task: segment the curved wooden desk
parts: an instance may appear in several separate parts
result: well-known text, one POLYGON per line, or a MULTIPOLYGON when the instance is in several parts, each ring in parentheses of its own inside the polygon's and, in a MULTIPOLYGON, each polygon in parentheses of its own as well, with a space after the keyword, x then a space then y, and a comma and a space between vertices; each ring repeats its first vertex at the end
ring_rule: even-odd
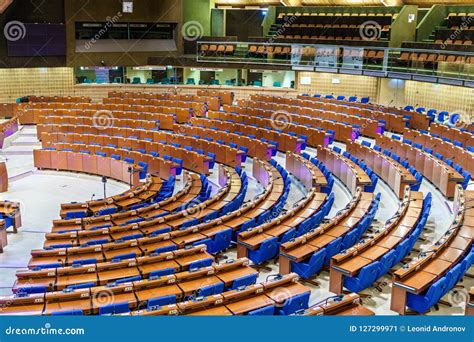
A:
POLYGON ((331 292, 338 294, 342 293, 343 287, 344 276, 353 277, 359 272, 361 268, 379 259, 396 246, 413 230, 420 216, 423 203, 423 193, 419 192, 412 192, 407 186, 402 204, 394 217, 387 221, 384 228, 379 231, 372 237, 362 241, 358 244, 344 252, 336 255, 332 257, 330 267, 330 281, 329 288, 331 292))
POLYGON ((448 230, 437 243, 426 251, 420 253, 419 257, 405 267, 398 269, 393 275, 393 281, 391 301, 391 310, 398 312, 400 314, 406 314, 406 302, 407 292, 419 294, 426 290, 437 280, 443 276, 465 256, 471 249, 474 239, 474 210, 469 202, 474 201, 474 191, 464 191, 458 185, 454 206, 456 213, 454 220, 448 230))
POLYGON ((357 188, 363 186, 371 184, 371 179, 363 169, 358 164, 338 153, 326 147, 317 146, 317 159, 325 165, 333 175, 339 178, 347 187, 352 194, 355 194, 357 188))
POLYGON ((352 155, 365 162, 367 166, 371 168, 381 179, 383 179, 400 199, 404 196, 404 191, 406 186, 416 183, 415 177, 402 165, 393 159, 377 151, 353 141, 347 141, 346 150, 352 155))
POLYGON ((377 138, 376 143, 384 149, 388 149, 400 156, 403 159, 407 159, 410 165, 412 165, 425 177, 429 180, 448 198, 453 198, 454 196, 456 185, 464 180, 463 176, 452 167, 428 153, 422 150, 413 147, 400 141, 381 135, 377 138))

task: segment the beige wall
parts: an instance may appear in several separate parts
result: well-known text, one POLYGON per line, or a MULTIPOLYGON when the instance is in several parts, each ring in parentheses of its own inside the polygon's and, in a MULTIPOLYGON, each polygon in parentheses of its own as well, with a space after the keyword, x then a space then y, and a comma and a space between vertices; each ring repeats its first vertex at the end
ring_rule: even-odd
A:
POLYGON ((376 101, 378 93, 378 89, 379 79, 374 77, 337 74, 326 73, 304 72, 298 72, 297 75, 298 90, 302 93, 316 94, 320 94, 324 95, 329 94, 351 96, 355 95, 359 97, 364 97, 368 96, 372 101, 376 101), (311 84, 305 85, 300 84, 302 77, 311 77, 311 84))
POLYGON ((470 114, 474 113, 474 89, 470 88, 436 84, 420 82, 407 81, 405 85, 405 92, 406 104, 424 106, 427 110, 433 108, 439 111, 445 110, 451 113, 454 112, 470 114))
POLYGON ((74 77, 72 68, 62 67, 60 68, 24 68, 0 69, 0 102, 14 102, 19 97, 29 95, 70 95, 74 89, 74 77))

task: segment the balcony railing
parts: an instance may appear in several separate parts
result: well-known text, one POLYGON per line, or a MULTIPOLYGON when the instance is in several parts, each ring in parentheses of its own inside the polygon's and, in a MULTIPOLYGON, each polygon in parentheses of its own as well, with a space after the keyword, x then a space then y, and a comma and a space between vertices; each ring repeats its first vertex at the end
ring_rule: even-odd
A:
POLYGON ((324 45, 270 43, 198 41, 197 46, 197 62, 234 63, 252 65, 272 65, 287 66, 295 70, 329 72, 394 78, 448 84, 462 86, 474 87, 474 53, 442 50, 404 49, 394 48, 324 45))

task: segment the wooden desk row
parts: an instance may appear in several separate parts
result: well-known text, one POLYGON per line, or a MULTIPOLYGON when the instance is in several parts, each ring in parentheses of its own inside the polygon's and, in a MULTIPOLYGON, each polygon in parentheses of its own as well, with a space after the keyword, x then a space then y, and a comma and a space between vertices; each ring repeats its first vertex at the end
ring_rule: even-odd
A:
POLYGON ((38 286, 46 287, 46 292, 55 291, 60 291, 69 286, 82 284, 93 283, 93 286, 105 285, 119 279, 140 276, 144 279, 149 278, 150 273, 163 270, 172 269, 172 274, 189 270, 190 264, 197 261, 214 260, 214 257, 206 251, 206 245, 199 245, 191 248, 181 249, 161 253, 158 255, 149 255, 126 259, 114 262, 104 262, 90 263, 85 265, 60 267, 37 270, 23 269, 16 272, 17 279, 12 289, 14 293, 19 293, 21 288, 35 287, 38 286))
MULTIPOLYGON (((345 101, 341 101, 336 99, 327 99, 322 97, 318 98, 299 95, 298 99, 304 99, 321 103, 329 103, 335 105, 348 105, 353 108, 357 114, 370 117, 374 117, 374 112, 378 111, 389 114, 396 115, 398 118, 399 122, 403 122, 405 117, 409 117, 409 123, 411 128, 418 129, 429 129, 429 118, 424 114, 413 111, 407 111, 400 108, 381 106, 383 105, 368 103, 356 103, 352 104, 345 101)), ((391 120, 386 123, 395 123, 396 120, 391 120)), ((387 126, 387 130, 392 130, 393 127, 387 126)), ((400 125, 394 126, 400 128, 400 125)), ((401 128, 405 127, 404 123, 401 128)))
POLYGON ((240 289, 228 291, 221 294, 206 297, 201 300, 187 301, 181 303, 162 306, 153 311, 141 310, 131 312, 130 315, 137 316, 144 315, 148 316, 163 315, 190 315, 213 316, 245 315, 251 311, 271 306, 277 309, 284 306, 292 297, 302 294, 310 292, 309 288, 298 283, 298 277, 295 273, 284 277, 245 287, 244 289, 240 289))
MULTIPOLYGON (((334 120, 338 122, 345 122, 351 125, 358 125, 360 128, 360 133, 371 137, 375 137, 377 133, 382 132, 384 125, 380 122, 371 118, 366 118, 335 111, 332 110, 323 106, 319 108, 314 108, 314 103, 310 101, 296 100, 296 99, 290 104, 286 104, 279 102, 273 102, 265 101, 266 99, 252 97, 252 100, 241 100, 237 101, 237 105, 244 107, 251 107, 274 111, 284 111, 295 114, 302 115, 308 115, 312 117, 327 120, 334 120)), ((295 117, 295 121, 299 121, 297 117, 295 117)))
MULTIPOLYGON (((43 133, 41 137, 43 143, 50 142, 74 143, 79 142, 86 144, 102 146, 107 149, 107 145, 125 147, 135 151, 141 149, 145 150, 148 154, 151 152, 158 152, 160 156, 167 155, 183 160, 183 167, 193 170, 200 173, 208 174, 209 163, 211 158, 203 154, 197 153, 195 149, 201 149, 205 152, 212 152, 216 157, 216 161, 235 168, 241 165, 243 157, 246 154, 242 150, 212 141, 201 139, 197 139, 191 136, 179 135, 169 133, 161 131, 129 130, 129 132, 136 135, 132 138, 125 138, 122 136, 119 128, 110 127, 106 130, 110 135, 98 135, 83 133, 43 133), (193 147, 195 151, 189 151, 183 147, 187 145, 193 147), (172 146, 178 143, 181 147, 172 146)), ((66 126, 63 130, 84 131, 84 126, 66 126)))
POLYGON ((434 137, 428 134, 424 134, 420 132, 408 129, 405 129, 403 133, 403 138, 410 140, 414 143, 420 144, 424 147, 431 148, 435 152, 440 153, 445 159, 448 158, 452 160, 454 164, 459 164, 463 169, 468 171, 472 176, 474 173, 474 155, 468 151, 463 147, 456 146, 451 142, 444 141, 440 138, 434 137))
POLYGON ((311 307, 304 311, 302 315, 307 316, 334 315, 332 316, 372 316, 376 314, 373 311, 367 308, 362 305, 360 296, 355 293, 349 293, 340 297, 334 298, 330 298, 326 301, 321 304, 311 307))
MULTIPOLYGON (((179 199, 174 198, 173 202, 155 204, 135 210, 131 210, 104 216, 101 222, 95 217, 92 223, 83 224, 88 220, 82 219, 83 227, 72 226, 77 222, 73 222, 67 226, 68 229, 46 234, 45 248, 54 245, 84 246, 93 241, 99 240, 101 244, 106 243, 123 241, 125 237, 142 238, 155 236, 160 233, 166 233, 176 231, 176 235, 171 234, 161 237, 182 236, 185 231, 180 229, 182 224, 193 219, 200 221, 207 215, 213 212, 218 211, 226 204, 235 199, 240 191, 240 185, 232 184, 232 180, 229 179, 227 184, 212 197, 202 202, 196 202, 194 206, 189 204, 186 199, 194 200, 192 193, 179 199), (172 212, 174 208, 185 205, 184 209, 172 212)), ((62 229, 70 222, 66 221, 62 229)), ((56 225, 53 229, 58 229, 56 225)))
MULTIPOLYGON (((63 265, 71 265, 74 261, 94 258, 100 261, 110 260, 116 256, 133 253, 140 255, 150 254, 158 248, 174 247, 181 248, 200 240, 214 237, 217 233, 231 228, 234 232, 246 221, 258 216, 273 206, 282 194, 283 185, 282 178, 274 179, 275 175, 279 175, 278 171, 265 162, 255 159, 253 173, 254 177, 265 187, 265 191, 253 199, 251 203, 246 203, 237 210, 220 218, 182 230, 173 230, 168 233, 160 233, 153 237, 144 237, 121 242, 103 244, 98 246, 61 248, 52 250, 34 250, 29 265, 31 267, 47 263, 59 262, 63 265)), ((164 219, 160 218, 152 221, 136 223, 128 226, 116 227, 129 235, 131 227, 139 228, 143 227, 144 233, 148 235, 155 231, 161 231, 165 228, 171 228, 166 223, 160 224, 164 219)), ((188 219, 194 218, 191 214, 188 219)), ((198 211, 195 215, 199 215, 198 211)))
POLYGON ((331 292, 338 294, 343 292, 344 277, 354 277, 364 267, 378 260, 404 240, 414 229, 421 215, 423 203, 423 193, 419 192, 413 192, 407 187, 405 190, 405 195, 399 209, 395 215, 387 221, 383 229, 379 230, 371 237, 348 249, 343 253, 338 254, 332 257, 330 265, 330 281, 329 288, 331 292))
POLYGON ((128 184, 133 185, 139 184, 139 176, 136 171, 142 169, 136 165, 129 164, 121 160, 116 160, 112 158, 81 153, 52 150, 34 150, 34 166, 40 169, 51 169, 65 171, 74 171, 109 177, 128 184), (130 166, 132 168, 130 173, 129 170, 130 166))
POLYGON ((120 303, 128 303, 130 309, 136 310, 147 306, 148 300, 168 295, 175 295, 177 303, 196 294, 202 287, 223 283, 225 287, 231 287, 234 280, 246 275, 254 274, 257 272, 249 267, 247 259, 240 259, 231 263, 221 264, 164 276, 157 279, 150 279, 128 282, 114 286, 97 286, 85 289, 80 289, 69 292, 48 292, 40 294, 33 294, 26 297, 0 297, 0 315, 48 315, 54 312, 79 309, 86 315, 99 313, 99 308, 103 306, 120 303))
POLYGON ((362 219, 368 212, 373 202, 374 198, 373 193, 363 192, 360 186, 354 193, 353 197, 343 210, 342 210, 327 223, 323 223, 318 227, 303 235, 281 245, 279 261, 279 269, 281 274, 286 274, 292 271, 292 262, 300 263, 308 259, 319 250, 324 248, 331 242, 340 237, 344 236, 358 225, 362 219))
POLYGON ((164 105, 168 106, 171 104, 178 107, 177 109, 190 108, 194 116, 205 116, 205 114, 208 109, 219 110, 221 105, 220 98, 216 96, 212 97, 208 96, 186 95, 178 95, 170 94, 168 99, 161 99, 131 98, 111 97, 103 99, 103 103, 123 104, 140 105, 164 105))
POLYGON ((446 126, 441 124, 434 123, 429 127, 430 132, 438 135, 441 137, 449 138, 452 142, 456 140, 461 142, 464 148, 468 146, 474 146, 474 136, 471 132, 467 131, 468 132, 459 130, 461 129, 446 126))
POLYGON ((317 159, 325 165, 332 174, 340 179, 346 186, 352 194, 355 194, 357 188, 361 186, 371 185, 371 180, 368 174, 358 164, 338 153, 326 147, 317 147, 317 159))
MULTIPOLYGON (((126 220, 137 217, 137 215, 145 217, 153 217, 153 215, 161 214, 174 210, 183 204, 194 200, 202 190, 202 184, 200 178, 195 174, 184 172, 184 187, 172 196, 164 200, 146 207, 140 208, 136 210, 128 210, 124 212, 116 213, 108 215, 102 215, 90 217, 71 219, 59 219, 53 220, 53 225, 52 232, 72 232, 80 230, 92 230, 105 224, 113 225, 118 225, 123 224, 126 220)), ((103 203, 99 200, 93 201, 88 205, 96 212, 101 208, 109 203, 103 203)), ((69 204, 64 207, 74 206, 74 204, 69 204)))
MULTIPOLYGON (((304 142, 302 139, 291 135, 279 133, 279 132, 259 127, 250 126, 246 124, 223 121, 214 119, 202 118, 192 118, 191 123, 195 126, 203 126, 207 128, 216 128, 219 130, 227 130, 234 133, 235 131, 242 132, 246 135, 253 135, 259 140, 263 138, 267 140, 276 142, 278 145, 278 150, 284 152, 289 151, 297 153, 300 153, 304 142)), ((213 114, 209 115, 213 117, 213 114)))
POLYGON ((229 132, 200 127, 196 126, 180 125, 175 124, 173 130, 175 134, 185 134, 190 136, 195 135, 202 137, 211 137, 214 141, 221 140, 228 144, 233 143, 239 146, 245 146, 248 150, 248 155, 253 158, 256 157, 263 160, 269 161, 272 157, 272 151, 275 147, 268 143, 242 135, 236 134, 232 132, 229 132))
POLYGON ((285 212, 281 213, 277 216, 271 218, 266 222, 258 226, 238 234, 237 249, 237 253, 238 257, 247 257, 249 250, 255 250, 259 249, 264 241, 276 237, 280 238, 292 229, 297 227, 298 225, 318 212, 327 200, 327 196, 319 191, 320 186, 325 186, 327 183, 326 179, 319 169, 314 165, 301 156, 287 151, 287 165, 286 169, 296 177, 301 176, 301 181, 305 186, 307 193, 303 199, 298 202, 296 206, 285 212), (317 183, 319 179, 323 183, 317 183))
POLYGON ((117 208, 118 211, 124 210, 130 207, 152 199, 160 190, 162 185, 162 181, 159 177, 155 177, 149 174, 148 174, 145 182, 140 185, 135 185, 128 190, 120 194, 101 199, 82 202, 65 203, 61 204, 60 216, 64 220, 68 213, 77 212, 82 212, 84 217, 98 215, 98 211, 105 206, 112 205, 117 208))
POLYGON ((123 136, 128 136, 132 134, 128 134, 132 129, 147 130, 158 130, 161 126, 160 116, 164 116, 165 120, 163 129, 169 129, 169 128, 173 121, 171 116, 164 114, 150 114, 154 117, 149 120, 141 119, 137 120, 133 119, 104 119, 104 121, 86 116, 54 115, 41 115, 37 127, 37 134, 39 137, 45 132, 51 133, 56 132, 64 132, 60 127, 76 127, 81 132, 87 132, 93 134, 106 134, 109 127, 119 128, 122 130, 123 136), (159 125, 156 121, 160 121, 159 125))
POLYGON ((19 202, 4 200, 5 201, 0 201, 0 214, 4 219, 11 220, 12 225, 14 234, 15 233, 17 233, 18 229, 22 226, 21 213, 21 205, 19 202))
POLYGON ((18 131, 18 118, 19 117, 15 116, 8 120, 0 123, 0 149, 3 147, 5 138, 7 138, 13 134, 18 131))
POLYGON ((100 104, 84 104, 76 106, 59 105, 49 106, 45 104, 37 105, 30 104, 29 106, 23 105, 19 105, 16 113, 21 124, 36 124, 40 121, 42 116, 46 116, 50 114, 57 116, 95 117, 99 124, 115 120, 122 119, 139 120, 150 119, 154 121, 160 121, 161 128, 168 129, 173 123, 173 116, 180 122, 187 122, 191 114, 191 110, 188 108, 162 107, 158 106, 143 106, 100 104))
POLYGON ((383 148, 381 149, 389 149, 392 153, 396 153, 402 159, 407 159, 410 165, 414 166, 421 174, 429 180, 448 198, 453 198, 455 192, 456 184, 460 183, 464 180, 463 176, 452 167, 428 153, 420 149, 415 148, 402 142, 380 134, 375 143, 383 148))
POLYGON ((465 191, 458 185, 454 203, 455 215, 453 222, 448 230, 435 245, 428 248, 427 251, 421 253, 419 258, 414 260, 406 267, 398 269, 393 275, 393 281, 391 301, 391 310, 395 311, 402 315, 406 313, 407 309, 407 293, 419 294, 427 290, 436 281, 447 274, 447 272, 460 262, 470 251, 472 247, 474 239, 474 210, 471 205, 474 200, 474 191, 465 191))
POLYGON ((327 112, 331 112, 340 113, 372 120, 386 120, 385 128, 386 128, 392 131, 401 132, 405 126, 405 122, 400 115, 389 112, 386 111, 386 107, 380 106, 369 108, 360 103, 353 103, 322 98, 318 98, 301 95, 297 96, 296 98, 264 95, 253 95, 249 98, 254 101, 281 104, 296 107, 306 107, 309 109, 323 110, 327 112))
POLYGON ((90 97, 82 96, 28 96, 28 99, 29 103, 88 103, 92 102, 90 97))
MULTIPOLYGON (((314 147, 321 145, 327 146, 331 135, 326 132, 330 129, 334 131, 334 139, 344 141, 349 137, 355 136, 356 130, 352 126, 337 122, 322 119, 308 115, 302 115, 296 114, 283 110, 278 110, 274 111, 258 108, 234 106, 222 106, 227 113, 238 113, 240 116, 239 120, 248 124, 256 124, 260 126, 267 126, 306 135, 308 138, 308 145, 314 147), (320 135, 323 133, 323 137, 320 135)), ((228 114, 228 119, 235 120, 235 115, 228 114)))
MULTIPOLYGON (((104 152, 107 156, 118 155, 122 161, 126 158, 131 158, 137 163, 141 161, 148 164, 147 172, 167 180, 171 176, 176 176, 177 170, 181 166, 187 170, 206 175, 209 175, 209 167, 212 159, 206 155, 169 145, 165 144, 142 141, 135 139, 118 138, 106 139, 106 141, 116 141, 118 145, 112 144, 116 146, 129 147, 120 144, 122 142, 127 145, 140 146, 140 148, 130 148, 130 149, 110 147, 106 144, 100 145, 96 142, 92 144, 84 143, 79 144, 75 143, 61 142, 62 136, 56 133, 48 133, 44 138, 42 142, 43 148, 55 148, 58 150, 70 150, 77 152, 88 151, 92 156, 99 152, 104 152), (182 160, 182 166, 174 161, 166 160, 162 157, 154 157, 149 153, 153 151, 156 152, 161 156, 169 155, 168 156, 182 160), (147 153, 138 152, 142 147, 147 153)), ((76 141, 84 142, 84 140, 90 140, 91 135, 85 135, 72 133, 67 137, 74 139, 81 139, 76 141)))
POLYGON ((406 186, 416 183, 416 179, 409 171, 409 170, 393 159, 369 147, 365 146, 353 141, 348 141, 346 145, 346 150, 352 155, 365 162, 367 166, 371 168, 381 179, 383 179, 400 199, 404 196, 404 191, 406 186))

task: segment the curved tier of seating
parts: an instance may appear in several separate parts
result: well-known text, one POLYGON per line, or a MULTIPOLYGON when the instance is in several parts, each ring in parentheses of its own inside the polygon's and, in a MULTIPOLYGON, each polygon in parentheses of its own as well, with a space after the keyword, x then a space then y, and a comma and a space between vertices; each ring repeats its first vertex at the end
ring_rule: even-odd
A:
MULTIPOLYGON (((107 127, 112 121, 116 126, 127 127, 134 125, 139 127, 148 125, 157 126, 163 129, 171 129, 173 124, 174 118, 174 114, 165 114, 168 107, 152 106, 119 105, 96 103, 29 103, 27 104, 20 104, 18 109, 21 114, 19 120, 21 124, 34 124, 43 123, 46 121, 55 120, 61 117, 67 117, 71 124, 84 124, 96 122, 100 125, 98 126, 107 127)), ((187 108, 182 116, 189 119, 189 108, 187 108)))
MULTIPOLYGON (((407 129, 403 132, 403 138, 410 141, 414 144, 419 144, 423 147, 425 151, 433 151, 434 155, 439 159, 444 160, 451 166, 458 165, 457 170, 462 174, 465 179, 470 179, 474 173, 474 154, 470 151, 463 147, 462 142, 457 140, 452 140, 444 136, 440 136, 436 133, 432 133, 430 128, 430 132, 422 130, 418 131, 407 129)), ((469 141, 474 145, 474 139, 469 141)))
POLYGON ((92 262, 92 260, 74 263, 70 266, 42 269, 24 269, 16 272, 17 279, 13 287, 13 293, 39 293, 49 291, 58 291, 67 288, 77 288, 104 285, 110 283, 119 283, 124 279, 139 276, 144 279, 176 273, 198 266, 209 266, 214 258, 207 251, 206 245, 202 244, 190 248, 178 249, 157 254, 141 256, 110 262, 92 262))
POLYGON ((335 197, 332 193, 328 198, 325 194, 318 192, 321 187, 327 186, 327 182, 323 174, 318 168, 303 157, 287 151, 285 169, 303 183, 307 192, 302 199, 295 203, 291 209, 277 212, 266 220, 262 222, 257 222, 255 226, 245 231, 238 234, 237 247, 237 257, 249 257, 256 264, 260 264, 278 255, 279 246, 317 226, 330 211, 335 197))
POLYGON ((205 178, 195 176, 195 189, 200 189, 200 193, 192 195, 194 191, 190 190, 190 196, 185 196, 181 199, 175 199, 168 206, 164 202, 148 206, 149 210, 141 210, 139 214, 137 210, 130 210, 102 217, 102 224, 98 225, 100 216, 96 218, 92 227, 88 224, 83 224, 80 230, 72 230, 70 226, 68 230, 63 230, 46 234, 46 240, 44 245, 45 249, 60 248, 65 248, 77 246, 89 246, 113 242, 119 242, 149 236, 153 237, 162 232, 179 229, 182 227, 186 228, 209 218, 209 214, 213 213, 223 207, 219 202, 224 198, 233 200, 239 193, 233 193, 228 196, 231 186, 231 179, 227 179, 225 185, 214 195, 209 198, 210 188, 206 185, 205 178))
POLYGON ((412 190, 418 191, 421 179, 419 183, 413 174, 408 169, 408 164, 404 165, 390 156, 384 154, 377 150, 375 145, 373 150, 370 148, 370 144, 361 144, 351 141, 347 141, 346 148, 347 152, 353 156, 361 160, 383 180, 384 180, 399 198, 400 200, 404 195, 405 186, 409 185, 412 190), (411 185, 416 185, 418 189, 416 189, 411 185))
POLYGON ((307 308, 310 295, 310 289, 302 284, 298 283, 298 276, 294 274, 283 276, 277 276, 273 279, 265 281, 264 283, 245 285, 239 287, 216 295, 199 297, 191 300, 169 305, 160 305, 154 308, 143 310, 133 311, 129 314, 136 316, 141 315, 203 315, 207 316, 222 315, 246 315, 253 316, 260 315, 290 315, 307 308))
MULTIPOLYGON (((255 197, 252 201, 240 207, 241 202, 234 202, 228 206, 223 208, 227 214, 220 218, 216 218, 201 224, 197 221, 190 226, 178 229, 169 225, 160 218, 151 222, 141 222, 133 224, 132 227, 146 227, 145 233, 155 232, 152 236, 138 237, 127 240, 101 244, 96 246, 73 247, 51 250, 35 250, 31 252, 33 257, 29 266, 58 267, 65 265, 69 265, 80 260, 87 260, 104 261, 113 259, 117 260, 180 248, 201 241, 209 243, 216 252, 225 249, 229 246, 232 231, 237 232, 247 220, 257 218, 275 205, 283 194, 283 182, 281 177, 274 180, 274 175, 280 175, 277 170, 264 162, 255 159, 253 165, 253 175, 265 188, 264 193, 255 197), (213 239, 212 243, 207 239, 213 239)), ((130 226, 121 226, 122 234, 129 234, 130 226)), ((191 214, 194 209, 190 207, 191 214)))
MULTIPOLYGON (((321 145, 326 145, 333 142, 334 139, 342 138, 343 133, 347 136, 356 137, 358 132, 351 126, 333 121, 321 119, 314 117, 290 113, 285 110, 268 110, 260 108, 233 106, 223 106, 224 111, 216 112, 209 112, 208 117, 215 118, 219 118, 223 120, 228 120, 237 121, 247 125, 252 125, 275 131, 288 133, 292 132, 301 134, 306 138, 308 146, 315 147, 321 145)), ((263 102, 262 106, 266 105, 263 102)))
POLYGON ((422 149, 421 146, 416 146, 409 144, 411 142, 405 139, 404 142, 380 134, 375 143, 382 148, 389 150, 392 154, 395 153, 402 159, 406 159, 410 165, 414 166, 417 171, 421 173, 424 177, 432 182, 441 192, 445 196, 449 198, 453 198, 456 186, 456 184, 464 182, 463 176, 451 166, 444 161, 437 158, 429 152, 422 149))
POLYGON ((407 314, 407 308, 421 314, 428 312, 432 306, 436 305, 440 299, 456 285, 462 278, 474 261, 474 209, 471 203, 474 201, 474 191, 465 191, 458 185, 454 204, 455 214, 454 219, 450 227, 446 232, 434 245, 423 251, 409 264, 393 273, 393 281, 391 301, 391 309, 401 314, 407 314))
POLYGON ((371 285, 405 257, 410 251, 421 233, 428 217, 431 206, 431 193, 429 193, 423 201, 423 193, 412 191, 406 186, 404 197, 396 214, 386 222, 383 228, 375 232, 373 236, 363 239, 356 245, 332 257, 330 265, 330 291, 337 294, 341 294, 344 287, 353 292, 359 292, 371 285))
MULTIPOLYGON (((370 117, 355 116, 352 110, 347 110, 345 106, 328 103, 312 101, 311 98, 292 98, 274 97, 262 95, 252 95, 249 100, 238 100, 237 104, 242 107, 258 108, 275 111, 285 111, 289 113, 308 116, 321 119, 347 123, 351 125, 355 125, 360 128, 360 133, 374 138, 378 133, 383 132, 385 127, 382 122, 376 120, 370 117), (344 110, 350 113, 344 113, 343 110, 344 110), (319 108, 314 108, 316 104, 319 108)), ((300 121, 296 115, 293 119, 298 122, 300 121)))
POLYGON ((174 132, 176 133, 188 135, 198 139, 202 138, 208 140, 220 141, 230 146, 236 147, 240 145, 240 149, 245 148, 245 152, 252 158, 257 158, 268 161, 276 154, 276 147, 270 143, 253 138, 253 137, 238 131, 232 132, 228 130, 219 130, 217 127, 207 128, 200 126, 192 126, 193 120, 192 118, 190 125, 174 125, 174 132))
POLYGON ((316 102, 318 106, 330 106, 328 107, 322 107, 328 110, 336 110, 348 114, 359 115, 365 117, 377 119, 379 122, 380 120, 385 127, 385 129, 394 132, 403 132, 404 127, 409 127, 417 129, 426 129, 429 127, 430 121, 423 113, 394 107, 382 106, 378 104, 369 103, 367 97, 365 102, 363 97, 360 103, 354 103, 357 97, 350 97, 347 101, 344 97, 340 98, 336 98, 332 95, 323 96, 316 94, 311 97, 307 94, 304 94, 297 97, 300 99, 316 102), (349 112, 337 106, 349 106, 349 112))
POLYGON ((377 177, 373 175, 369 175, 365 169, 356 163, 358 162, 350 159, 350 156, 345 156, 341 154, 341 151, 338 147, 334 146, 332 150, 326 147, 317 146, 317 160, 321 162, 332 174, 340 179, 347 187, 353 195, 358 187, 364 187, 365 191, 372 192, 374 191, 377 181, 377 177))
POLYGON ((362 316, 373 316, 374 312, 369 309, 365 307, 361 304, 361 299, 359 295, 355 293, 350 293, 348 294, 329 297, 311 306, 307 309, 296 314, 307 316, 333 315, 340 316, 353 315, 362 316))
POLYGON ((380 198, 380 194, 374 198, 373 193, 363 192, 359 186, 354 193, 351 201, 328 222, 322 223, 303 235, 287 242, 281 245, 280 251, 279 262, 280 274, 286 274, 290 272, 295 272, 305 279, 311 278, 330 262, 332 256, 353 246, 357 240, 359 240, 366 230, 371 224, 377 211, 380 198))
POLYGON ((460 142, 462 147, 468 148, 469 146, 474 148, 474 135, 469 130, 462 128, 450 127, 440 124, 434 123, 430 126, 429 131, 431 135, 436 135, 442 137, 446 139, 454 144, 456 141, 460 142))
POLYGON ((75 288, 67 288, 60 292, 47 292, 28 294, 22 294, 16 297, 4 297, 0 299, 1 314, 25 314, 32 315, 67 314, 72 310, 77 310, 84 314, 118 314, 132 310, 149 307, 151 309, 164 303, 169 304, 192 298, 220 293, 226 289, 235 289, 245 276, 247 284, 255 283, 257 271, 249 267, 247 259, 239 259, 222 264, 218 264, 207 266, 200 264, 183 272, 144 279, 137 277, 129 277, 122 282, 96 286, 86 283, 83 287, 75 288))
POLYGON ((94 126, 55 126, 54 127, 67 133, 43 133, 41 137, 43 144, 52 143, 63 143, 72 144, 68 148, 78 149, 91 148, 83 146, 85 144, 114 149, 118 146, 130 152, 148 153, 155 157, 161 155, 169 160, 170 154, 174 157, 174 161, 185 167, 200 173, 208 173, 208 169, 212 169, 215 161, 236 167, 245 161, 247 149, 240 148, 236 146, 229 146, 207 139, 199 139, 181 134, 177 135, 162 131, 128 128, 124 130, 116 127, 101 129, 94 126), (124 138, 124 134, 128 134, 128 138, 124 138), (195 149, 189 148, 193 144, 195 149))

